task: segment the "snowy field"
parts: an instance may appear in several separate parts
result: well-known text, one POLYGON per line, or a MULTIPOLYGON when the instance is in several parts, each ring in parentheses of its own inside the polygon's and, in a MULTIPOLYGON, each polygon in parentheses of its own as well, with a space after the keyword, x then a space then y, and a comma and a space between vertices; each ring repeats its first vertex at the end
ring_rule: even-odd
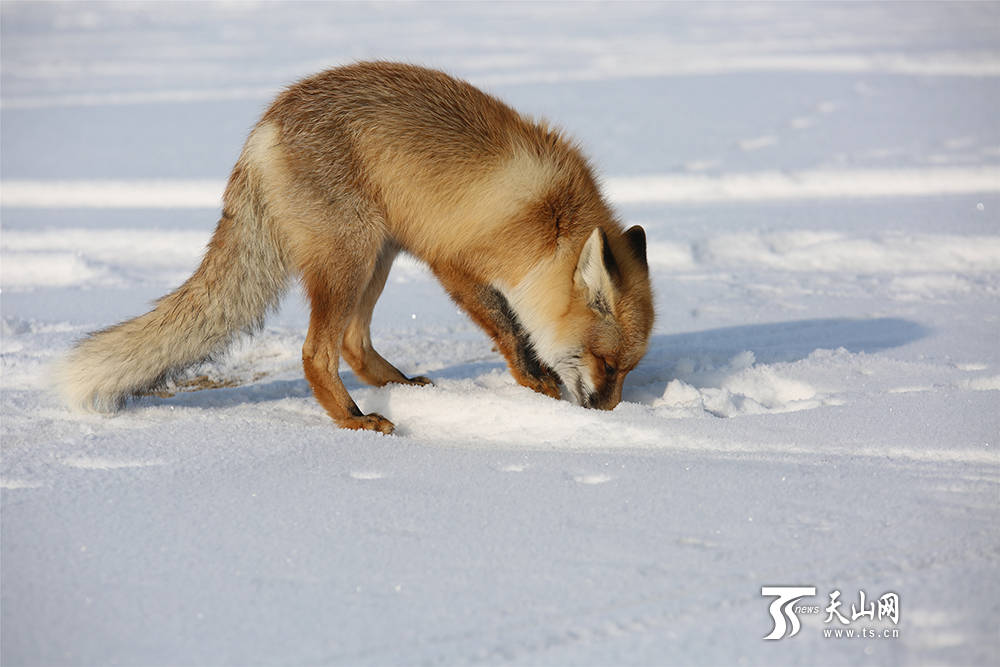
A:
POLYGON ((490 664, 545 665, 998 664, 1000 630, 1000 4, 390 4, 4 4, 2 8, 2 469, 2 661, 3 665, 490 664), (624 402, 611 412, 588 411, 517 386, 486 338, 453 306, 423 266, 409 258, 398 262, 374 317, 375 346, 405 372, 429 375, 435 387, 370 389, 345 371, 343 379, 363 410, 381 412, 398 425, 394 437, 337 430, 313 398, 299 364, 308 310, 297 287, 260 334, 197 372, 229 387, 140 399, 114 417, 73 415, 48 390, 48 368, 84 333, 139 314, 193 271, 215 224, 222 187, 249 128, 281 86, 326 67, 376 57, 445 68, 580 139, 623 222, 646 227, 658 317, 648 355, 626 382, 624 402), (800 632, 774 641, 766 586, 816 587, 799 605, 800 632), (899 596, 897 620, 855 615, 886 592, 899 596), (827 612, 836 590, 845 621, 827 612))

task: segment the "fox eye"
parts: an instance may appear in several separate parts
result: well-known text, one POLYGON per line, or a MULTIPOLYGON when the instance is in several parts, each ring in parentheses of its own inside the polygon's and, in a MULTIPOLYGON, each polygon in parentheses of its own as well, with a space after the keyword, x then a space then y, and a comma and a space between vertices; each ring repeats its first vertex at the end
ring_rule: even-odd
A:
POLYGON ((604 371, 607 376, 613 376, 617 373, 617 369, 606 359, 603 359, 604 371))

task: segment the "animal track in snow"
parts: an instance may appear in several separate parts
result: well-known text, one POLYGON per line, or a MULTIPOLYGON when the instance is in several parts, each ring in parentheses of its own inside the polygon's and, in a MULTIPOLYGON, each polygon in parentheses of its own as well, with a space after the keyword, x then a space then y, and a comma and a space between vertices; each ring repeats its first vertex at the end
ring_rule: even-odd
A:
POLYGON ((905 386, 889 389, 887 393, 892 394, 919 393, 931 391, 933 388, 929 386, 905 386))
POLYGON ((962 382, 960 386, 963 388, 975 391, 995 391, 1000 390, 1000 375, 973 378, 962 382))
POLYGON ((972 372, 985 370, 988 368, 988 364, 977 362, 972 362, 968 363, 956 363, 955 368, 962 371, 968 372, 972 372))
POLYGON ((574 475, 572 478, 574 482, 586 485, 597 485, 606 483, 614 479, 610 476, 605 474, 597 473, 595 474, 586 474, 574 475))
POLYGON ((12 490, 13 489, 28 489, 39 488, 43 486, 41 482, 36 482, 20 479, 4 478, 0 480, 0 488, 12 490))
POLYGON ((721 160, 715 159, 704 159, 700 160, 694 160, 684 163, 684 170, 691 172, 702 172, 716 168, 722 165, 721 160))
POLYGON ((762 136, 738 141, 739 148, 746 152, 755 151, 778 143, 778 138, 773 135, 766 135, 762 136))
POLYGON ((386 477, 383 473, 375 471, 353 471, 349 474, 352 479, 368 481, 383 479, 386 477))
POLYGON ((90 470, 111 470, 131 468, 139 468, 166 465, 167 461, 160 459, 141 460, 133 459, 118 459, 99 457, 78 456, 65 458, 60 461, 63 465, 74 468, 90 470))
POLYGON ((837 110, 838 106, 835 102, 831 101, 822 101, 816 105, 815 109, 820 113, 824 114, 828 114, 832 113, 837 110))

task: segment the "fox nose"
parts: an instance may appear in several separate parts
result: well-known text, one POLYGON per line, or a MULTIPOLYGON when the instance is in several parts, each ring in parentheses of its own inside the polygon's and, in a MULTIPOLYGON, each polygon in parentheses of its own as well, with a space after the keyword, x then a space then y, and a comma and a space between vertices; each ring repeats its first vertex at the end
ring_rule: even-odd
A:
POLYGON ((584 407, 605 410, 612 410, 620 403, 622 396, 622 392, 624 380, 624 374, 620 374, 614 381, 609 383, 601 390, 595 391, 585 395, 583 402, 584 407))
POLYGON ((620 396, 612 395, 602 397, 599 392, 593 392, 585 397, 584 407, 603 410, 611 410, 615 408, 620 401, 620 396))

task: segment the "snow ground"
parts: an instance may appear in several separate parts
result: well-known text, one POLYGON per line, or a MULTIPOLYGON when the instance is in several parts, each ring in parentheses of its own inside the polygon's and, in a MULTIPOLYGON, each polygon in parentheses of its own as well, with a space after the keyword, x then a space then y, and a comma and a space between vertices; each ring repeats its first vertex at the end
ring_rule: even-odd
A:
POLYGON ((227 4, 189 6, 167 2, 118 5, 2 4, 2 349, 2 562, 2 661, 4 665, 329 664, 994 664, 999 652, 1000 448, 1000 7, 996 4, 421 5, 227 4), (386 414, 399 428, 395 437, 337 431, 313 399, 298 364, 307 310, 295 291, 261 334, 198 372, 239 386, 144 399, 113 418, 72 415, 47 391, 47 367, 86 332, 138 314, 194 269, 216 218, 218 194, 247 130, 279 87, 323 67, 376 56, 443 67, 564 128, 590 153, 623 220, 648 229, 658 317, 648 356, 626 381, 625 402, 607 414, 534 395, 513 382, 496 353, 416 261, 400 260, 375 314, 375 345, 406 372, 428 374, 436 387, 372 389, 343 374, 359 406, 386 414), (803 614, 798 635, 766 642, 772 623, 762 585, 815 586, 821 611, 840 589, 846 614, 861 592, 900 594, 900 623, 851 623, 899 629, 894 639, 824 639, 826 613, 803 614))

